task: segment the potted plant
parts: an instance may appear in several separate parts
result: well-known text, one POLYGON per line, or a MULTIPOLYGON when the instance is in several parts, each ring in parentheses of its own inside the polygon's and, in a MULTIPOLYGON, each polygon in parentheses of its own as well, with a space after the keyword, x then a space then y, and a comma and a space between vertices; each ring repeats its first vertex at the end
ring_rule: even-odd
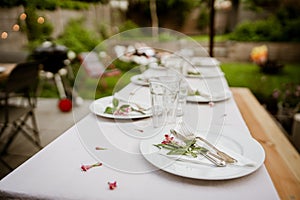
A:
POLYGON ((291 133, 291 129, 293 124, 293 119, 295 114, 300 111, 300 84, 289 83, 284 86, 283 90, 275 89, 272 95, 275 100, 276 98, 277 102, 278 110, 276 116, 277 119, 287 131, 289 133, 291 133))
POLYGON ((269 74, 276 74, 280 72, 283 67, 283 64, 281 64, 274 60, 270 60, 268 57, 268 49, 266 45, 261 45, 263 46, 254 47, 251 52, 250 56, 251 60, 259 66, 261 71, 264 73, 269 74))

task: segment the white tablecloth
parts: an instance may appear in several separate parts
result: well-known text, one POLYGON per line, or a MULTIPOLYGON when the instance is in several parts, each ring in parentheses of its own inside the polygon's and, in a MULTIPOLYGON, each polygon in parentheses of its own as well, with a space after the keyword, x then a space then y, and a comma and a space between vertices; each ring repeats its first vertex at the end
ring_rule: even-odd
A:
MULTIPOLYGON (((157 169, 145 160, 139 153, 139 140, 144 137, 139 130, 150 125, 151 119, 127 121, 116 121, 99 117, 89 114, 38 153, 0 181, 0 197, 7 198, 34 199, 124 199, 132 200, 137 199, 266 199, 279 199, 278 195, 264 165, 253 173, 247 176, 230 180, 221 180, 215 181, 191 179, 173 175, 157 169), (92 164, 101 159, 103 166, 93 168, 84 173, 80 168, 82 164, 92 164), (108 182, 117 181, 117 188, 111 192, 108 187, 108 182), (94 151, 96 146, 109 148, 108 150, 94 151)), ((226 130, 235 134, 244 134, 248 138, 250 134, 232 97, 228 100, 219 102, 212 107, 206 103, 200 104, 187 104, 184 120, 196 130, 204 131, 210 129, 217 131, 226 130)), ((145 98, 148 88, 130 84, 119 92, 124 95, 134 91, 138 88, 137 99, 144 99, 144 103, 149 103, 149 97, 145 98)), ((225 88, 228 88, 225 80, 225 88)), ((76 113, 73 114, 76 120, 76 113)))

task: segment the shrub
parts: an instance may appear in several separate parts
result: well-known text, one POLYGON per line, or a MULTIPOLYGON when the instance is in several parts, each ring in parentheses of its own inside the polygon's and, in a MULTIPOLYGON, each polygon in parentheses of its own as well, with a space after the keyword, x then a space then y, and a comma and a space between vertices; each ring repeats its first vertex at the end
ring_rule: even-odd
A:
POLYGON ((119 32, 123 32, 131 29, 135 29, 138 28, 138 25, 133 22, 134 21, 128 20, 124 22, 119 28, 119 32))
POLYGON ((283 28, 279 21, 276 18, 272 17, 265 20, 260 20, 253 22, 247 21, 242 23, 238 25, 234 31, 230 34, 229 39, 241 41, 282 41, 284 37, 283 34, 283 28))
POLYGON ((234 40, 245 41, 291 41, 296 42, 300 41, 300 18, 299 11, 300 13, 300 8, 292 4, 283 4, 283 6, 280 6, 273 15, 268 18, 264 20, 260 20, 252 22, 244 22, 238 25, 234 31, 230 36, 230 39, 234 40))
POLYGON ((209 12, 207 8, 207 6, 201 6, 200 11, 200 13, 198 19, 198 23, 197 25, 200 30, 202 30, 208 27, 209 23, 209 12))
POLYGON ((53 31, 53 27, 51 23, 44 17, 45 20, 44 23, 37 23, 38 17, 39 17, 34 7, 28 7, 24 9, 27 15, 25 21, 19 20, 18 23, 20 24, 21 30, 22 32, 26 33, 27 38, 29 42, 28 46, 30 50, 34 48, 39 44, 46 39, 50 37, 50 36, 53 31))
POLYGON ((71 50, 72 50, 77 53, 89 51, 93 50, 102 40, 99 35, 97 38, 97 34, 91 31, 84 28, 82 24, 83 23, 83 19, 74 19, 76 20, 71 20, 65 29, 64 33, 58 38, 57 42, 66 46, 71 50))
POLYGON ((283 36, 284 36, 286 41, 289 41, 300 42, 300 18, 298 19, 292 19, 286 22, 285 28, 284 29, 283 36))

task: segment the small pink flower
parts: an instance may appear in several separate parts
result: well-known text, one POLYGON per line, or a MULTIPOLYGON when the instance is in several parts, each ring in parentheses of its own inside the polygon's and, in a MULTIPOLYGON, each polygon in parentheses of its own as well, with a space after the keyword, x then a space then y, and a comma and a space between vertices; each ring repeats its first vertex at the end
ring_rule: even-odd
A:
POLYGON ((108 182, 109 188, 110 190, 114 190, 117 186, 117 182, 115 180, 114 182, 110 183, 112 182, 108 182))
POLYGON ((145 130, 139 129, 134 129, 137 131, 143 133, 144 131, 145 130))
POLYGON ((280 91, 277 89, 275 89, 272 94, 273 98, 278 99, 280 95, 280 91))
POLYGON ((94 163, 96 164, 88 165, 82 165, 81 168, 82 171, 87 171, 92 168, 94 167, 101 166, 102 166, 102 163, 94 163))
POLYGON ((82 165, 81 167, 82 171, 86 171, 90 169, 91 167, 88 165, 82 165))
POLYGON ((165 140, 161 142, 163 143, 161 144, 168 144, 172 142, 174 138, 175 137, 170 137, 167 133, 165 136, 165 140))
POLYGON ((214 106, 214 102, 210 101, 209 104, 210 107, 213 107, 214 106))
POLYGON ((128 112, 121 110, 116 110, 113 114, 115 115, 124 116, 128 115, 128 112))
POLYGON ((125 110, 126 113, 128 113, 132 111, 131 107, 127 107, 125 110))

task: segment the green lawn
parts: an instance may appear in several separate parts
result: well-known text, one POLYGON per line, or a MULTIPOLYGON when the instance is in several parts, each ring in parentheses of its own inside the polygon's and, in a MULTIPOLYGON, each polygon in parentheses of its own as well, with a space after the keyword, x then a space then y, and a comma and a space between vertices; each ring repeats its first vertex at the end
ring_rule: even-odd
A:
POLYGON ((248 87, 254 94, 262 103, 267 103, 268 99, 272 98, 272 94, 275 89, 279 89, 284 91, 285 85, 289 83, 292 83, 300 85, 300 64, 286 64, 280 73, 271 75, 262 73, 257 65, 250 63, 246 63, 231 62, 227 63, 222 63, 221 67, 224 72, 230 87, 248 87))

